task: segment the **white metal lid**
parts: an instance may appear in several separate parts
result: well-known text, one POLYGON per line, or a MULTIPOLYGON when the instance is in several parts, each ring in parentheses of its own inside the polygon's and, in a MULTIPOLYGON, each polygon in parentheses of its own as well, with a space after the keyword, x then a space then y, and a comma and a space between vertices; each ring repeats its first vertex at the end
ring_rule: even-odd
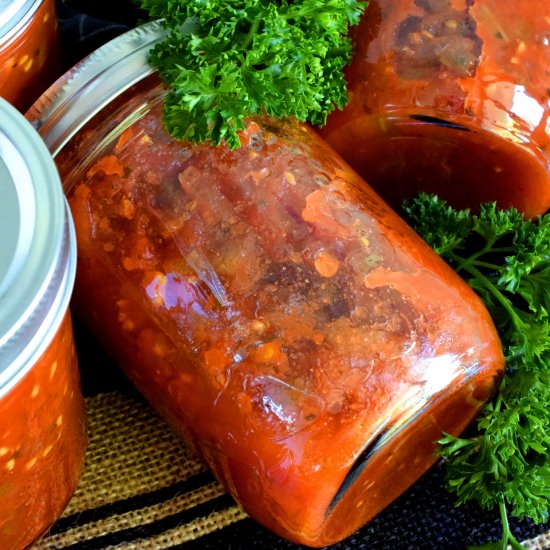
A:
POLYGON ((44 143, 30 124, 15 108, 0 98, 0 396, 10 389, 31 367, 53 338, 66 311, 74 280, 76 259, 76 245, 74 229, 55 164, 44 143))
POLYGON ((0 0, 0 41, 5 42, 18 32, 27 22, 40 5, 43 0, 0 0))

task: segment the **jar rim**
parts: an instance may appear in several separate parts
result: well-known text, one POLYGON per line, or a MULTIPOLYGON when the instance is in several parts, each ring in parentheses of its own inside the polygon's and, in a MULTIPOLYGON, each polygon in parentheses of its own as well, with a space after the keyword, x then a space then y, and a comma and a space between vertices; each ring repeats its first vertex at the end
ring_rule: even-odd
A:
POLYGON ((0 40, 6 42, 19 32, 21 28, 25 25, 37 10, 44 0, 0 0, 0 40))
POLYGON ((66 312, 75 277, 76 242, 72 220, 62 189, 60 178, 52 158, 40 137, 20 113, 6 101, 0 98, 0 233, 3 237, 0 241, 0 396, 9 390, 32 366, 53 338, 66 312))
POLYGON ((158 19, 137 27, 111 40, 93 52, 52 84, 32 106, 26 114, 27 118, 42 137, 54 158, 76 133, 99 112, 114 99, 155 71, 148 63, 149 50, 169 33, 158 19))

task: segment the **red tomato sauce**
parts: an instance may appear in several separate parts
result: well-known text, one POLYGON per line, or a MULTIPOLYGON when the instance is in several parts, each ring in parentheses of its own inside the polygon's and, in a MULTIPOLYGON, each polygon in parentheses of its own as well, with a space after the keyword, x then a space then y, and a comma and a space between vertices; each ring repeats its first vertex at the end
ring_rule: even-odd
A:
POLYGON ((507 2, 500 0, 471 1, 461 0, 371 0, 360 24, 352 33, 357 51, 347 71, 349 102, 344 110, 333 113, 320 133, 393 207, 399 207, 403 199, 424 191, 441 195, 457 207, 476 207, 480 202, 497 201, 501 207, 515 207, 531 216, 543 213, 550 207, 549 145, 550 141, 549 103, 550 76, 544 68, 550 65, 550 13, 544 0, 507 2))
POLYGON ((241 149, 191 147, 164 134, 158 107, 129 127, 98 156, 86 161, 74 151, 88 151, 86 137, 101 137, 101 131, 88 128, 80 145, 57 157, 62 177, 77 168, 77 181, 64 178, 77 232, 79 263, 74 299, 75 309, 119 362, 132 381, 176 431, 189 442, 250 515, 285 538, 314 546, 331 544, 353 532, 393 500, 435 461, 434 442, 443 430, 458 434, 492 392, 504 365, 500 344, 486 310, 471 290, 312 131, 303 126, 269 119, 248 120, 241 149))
POLYGON ((85 436, 84 413, 70 318, 67 314, 54 339, 32 368, 16 386, 0 399, 0 519, 0 547, 4 550, 19 550, 28 546, 47 530, 61 514, 74 491, 83 469, 85 446, 85 436))
POLYGON ((54 0, 43 0, 38 8, 18 33, 4 42, 0 42, 0 95, 23 112, 41 95, 60 73, 61 66, 57 27, 58 25, 54 0))

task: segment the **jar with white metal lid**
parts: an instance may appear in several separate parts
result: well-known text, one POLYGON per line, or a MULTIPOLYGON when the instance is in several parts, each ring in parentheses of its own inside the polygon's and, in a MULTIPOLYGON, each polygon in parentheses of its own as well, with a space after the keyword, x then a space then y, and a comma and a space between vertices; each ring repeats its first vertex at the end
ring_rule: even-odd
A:
POLYGON ((74 282, 76 262, 76 244, 73 224, 54 163, 41 139, 24 117, 5 101, 0 99, 0 252, 0 547, 5 550, 25 548, 40 536, 60 515, 74 491, 82 470, 86 441, 83 403, 70 317, 68 308, 74 282))
POLYGON ((32 103, 57 77, 61 68, 57 18, 55 7, 55 0, 0 0, 0 95, 22 111, 26 110, 32 103))

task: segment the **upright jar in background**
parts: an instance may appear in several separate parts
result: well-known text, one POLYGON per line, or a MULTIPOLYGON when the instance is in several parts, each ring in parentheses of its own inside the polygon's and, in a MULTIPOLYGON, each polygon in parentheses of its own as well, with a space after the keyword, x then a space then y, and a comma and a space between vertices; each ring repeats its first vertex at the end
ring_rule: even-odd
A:
POLYGON ((85 428, 83 404, 68 305, 74 282, 76 259, 76 247, 73 223, 54 163, 41 139, 25 118, 6 102, 0 98, 0 270, 0 549, 5 550, 21 550, 37 539, 61 514, 76 487, 82 470, 85 451, 85 428))
POLYGON ((27 113, 56 158, 75 221, 79 266, 73 304, 91 330, 119 362, 127 375, 180 436, 186 439, 251 516, 287 539, 317 547, 338 541, 360 527, 414 482, 436 459, 434 443, 444 431, 459 433, 493 391, 503 368, 502 349, 486 310, 470 288, 307 126, 263 117, 247 120, 241 147, 236 151, 176 141, 165 133, 160 115, 165 90, 146 61, 149 49, 164 35, 156 23, 136 29, 104 46, 58 81, 27 113))
POLYGON ((0 0, 0 97, 4 98, 24 112, 59 75, 61 68, 55 0, 0 0))
POLYGON ((352 30, 356 48, 352 63, 347 69, 349 103, 343 110, 330 115, 321 135, 394 207, 399 207, 402 200, 422 190, 439 194, 458 207, 475 207, 481 202, 496 200, 503 207, 515 206, 530 216, 545 212, 550 206, 550 72, 550 5, 547 0, 519 0, 512 2, 500 0, 371 0, 359 26, 352 30))

